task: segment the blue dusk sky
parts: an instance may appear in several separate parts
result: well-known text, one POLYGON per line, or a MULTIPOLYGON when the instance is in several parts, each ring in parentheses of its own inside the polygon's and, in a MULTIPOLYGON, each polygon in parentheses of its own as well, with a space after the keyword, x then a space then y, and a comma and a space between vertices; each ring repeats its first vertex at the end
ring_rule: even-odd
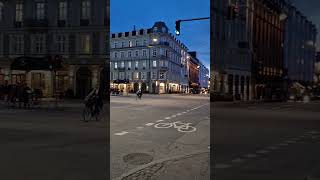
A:
MULTIPOLYGON (((151 28, 156 21, 164 21, 168 27, 170 32, 174 35, 175 27, 175 21, 179 19, 186 19, 206 17, 210 17, 210 0, 110 0, 110 13, 111 33, 118 32, 133 31, 134 26, 138 29, 142 29, 151 28)), ((202 20, 200 21, 181 22, 181 35, 176 37, 188 47, 189 51, 197 51, 198 59, 202 62, 210 69, 210 20, 202 20)))

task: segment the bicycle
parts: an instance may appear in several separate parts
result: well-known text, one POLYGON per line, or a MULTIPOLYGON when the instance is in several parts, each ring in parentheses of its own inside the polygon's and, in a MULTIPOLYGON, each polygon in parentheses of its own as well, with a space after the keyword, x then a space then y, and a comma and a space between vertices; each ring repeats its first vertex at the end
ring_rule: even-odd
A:
POLYGON ((183 132, 187 133, 196 131, 196 128, 190 125, 193 123, 184 123, 180 121, 175 121, 177 122, 169 123, 159 123, 154 125, 155 128, 169 128, 173 127, 174 128, 178 130, 176 131, 183 132))
POLYGON ((103 103, 99 97, 96 97, 92 98, 88 98, 90 99, 86 102, 85 103, 85 107, 82 113, 83 119, 83 121, 88 122, 90 120, 95 119, 93 120, 98 121, 100 120, 99 117, 100 114, 102 109, 103 103))

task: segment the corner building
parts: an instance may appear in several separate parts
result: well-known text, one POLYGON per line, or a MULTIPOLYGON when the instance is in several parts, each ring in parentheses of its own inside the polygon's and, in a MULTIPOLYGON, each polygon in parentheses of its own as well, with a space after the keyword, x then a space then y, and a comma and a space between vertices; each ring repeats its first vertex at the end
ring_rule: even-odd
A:
POLYGON ((83 97, 87 95, 90 90, 98 85, 100 74, 106 60, 108 40, 108 32, 106 24, 107 16, 107 2, 104 0, 61 0, 57 1, 37 0, 0 0, 0 84, 6 81, 13 84, 25 81, 33 89, 39 89, 43 92, 44 96, 51 96, 55 93, 64 92, 69 89, 74 92, 73 94, 78 97, 83 97), (55 73, 49 70, 44 69, 40 69, 28 71, 13 69, 11 65, 19 58, 24 58, 35 59, 39 63, 49 57, 54 57, 57 55, 61 55, 63 59, 63 68, 59 70, 55 73))
POLYGON ((139 88, 144 92, 159 94, 164 93, 178 93, 189 92, 189 80, 188 51, 187 47, 173 36, 164 22, 156 22, 152 28, 135 30, 126 32, 111 33, 110 42, 110 87, 125 92, 136 92, 139 88))

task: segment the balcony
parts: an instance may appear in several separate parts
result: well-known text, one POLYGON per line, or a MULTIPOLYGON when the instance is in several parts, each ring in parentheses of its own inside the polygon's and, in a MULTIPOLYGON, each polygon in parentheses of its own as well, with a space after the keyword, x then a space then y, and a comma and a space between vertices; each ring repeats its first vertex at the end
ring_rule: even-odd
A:
POLYGON ((161 66, 160 69, 160 71, 167 71, 168 69, 169 68, 165 66, 161 66))
POLYGON ((25 27, 48 27, 49 24, 47 19, 40 19, 42 20, 34 19, 26 19, 24 23, 25 27))

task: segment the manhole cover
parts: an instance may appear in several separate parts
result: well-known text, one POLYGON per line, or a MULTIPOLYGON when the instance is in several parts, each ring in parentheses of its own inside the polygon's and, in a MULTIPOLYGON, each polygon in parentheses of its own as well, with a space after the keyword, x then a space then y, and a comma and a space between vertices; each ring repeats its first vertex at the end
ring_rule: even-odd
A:
POLYGON ((151 155, 144 153, 133 153, 129 154, 123 157, 123 161, 126 163, 133 165, 141 165, 149 163, 153 160, 153 157, 151 155))

